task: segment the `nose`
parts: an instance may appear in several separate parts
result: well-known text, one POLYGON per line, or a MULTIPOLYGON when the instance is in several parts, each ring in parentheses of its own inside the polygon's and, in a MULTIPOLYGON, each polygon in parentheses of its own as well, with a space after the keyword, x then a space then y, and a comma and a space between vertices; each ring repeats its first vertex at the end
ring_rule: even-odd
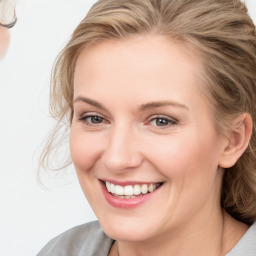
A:
POLYGON ((137 136, 133 130, 123 126, 121 127, 117 127, 110 132, 107 136, 109 136, 107 141, 107 145, 104 152, 102 156, 102 160, 104 165, 106 169, 112 172, 120 173, 139 167, 142 163, 143 159, 142 152, 140 152, 139 140, 137 139, 138 135, 137 136))

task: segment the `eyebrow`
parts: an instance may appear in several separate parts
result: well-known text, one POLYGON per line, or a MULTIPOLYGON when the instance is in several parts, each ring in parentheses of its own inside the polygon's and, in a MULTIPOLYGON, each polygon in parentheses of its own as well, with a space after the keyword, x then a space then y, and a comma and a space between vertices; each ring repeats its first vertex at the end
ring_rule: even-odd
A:
POLYGON ((152 102, 144 104, 142 104, 139 108, 140 111, 144 111, 149 110, 153 108, 156 108, 164 106, 169 106, 181 108, 188 110, 190 109, 187 106, 177 102, 171 101, 158 101, 156 102, 152 102))
MULTIPOLYGON (((190 110, 189 109, 187 106, 177 102, 171 101, 157 101, 155 102, 150 102, 139 106, 139 111, 143 112, 151 109, 160 107, 165 106, 170 106, 175 107, 182 108, 186 110, 190 110)), ((78 102, 83 102, 96 107, 102 110, 107 111, 108 111, 106 107, 105 107, 100 103, 87 97, 79 96, 74 99, 73 104, 77 103, 78 102)))
POLYGON ((107 110, 103 105, 96 101, 88 98, 87 97, 79 96, 78 97, 74 99, 73 104, 79 102, 83 102, 96 107, 102 110, 107 111, 107 110))

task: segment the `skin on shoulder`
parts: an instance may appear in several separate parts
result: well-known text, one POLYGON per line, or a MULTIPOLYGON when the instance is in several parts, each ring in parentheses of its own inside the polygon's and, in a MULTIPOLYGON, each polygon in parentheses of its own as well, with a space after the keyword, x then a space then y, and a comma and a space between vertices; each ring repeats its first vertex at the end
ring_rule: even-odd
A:
POLYGON ((74 115, 71 126, 70 143, 71 154, 82 189, 106 234, 117 241, 111 250, 110 255, 123 255, 181 255, 224 255, 236 244, 246 231, 249 228, 222 211, 220 204, 220 195, 223 169, 233 165, 246 149, 252 131, 252 121, 247 113, 234 120, 235 129, 231 129, 227 137, 218 133, 213 122, 211 109, 203 92, 199 77, 203 68, 196 55, 190 54, 178 45, 160 36, 144 35, 124 40, 107 40, 83 50, 78 58, 74 78, 74 115), (140 194, 136 194, 140 188, 140 194))

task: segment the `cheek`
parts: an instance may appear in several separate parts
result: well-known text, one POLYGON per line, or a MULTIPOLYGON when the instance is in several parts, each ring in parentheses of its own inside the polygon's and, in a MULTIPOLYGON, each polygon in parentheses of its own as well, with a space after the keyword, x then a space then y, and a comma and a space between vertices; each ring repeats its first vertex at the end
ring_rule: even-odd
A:
MULTIPOLYGON (((209 172, 212 172, 211 176, 215 175, 216 171, 218 167, 218 149, 215 143, 215 137, 210 138, 206 139, 206 138, 189 134, 187 136, 183 134, 183 136, 176 135, 176 136, 167 140, 161 142, 163 143, 154 143, 154 147, 147 147, 152 149, 148 153, 152 163, 167 177, 171 179, 189 180, 193 177, 198 177, 201 181, 205 176, 209 176, 209 172)), ((190 181, 191 184, 195 181, 190 181)))
POLYGON ((177 216, 183 215, 181 214, 180 209, 184 210, 185 212, 190 211, 192 212, 197 210, 209 201, 216 201, 216 195, 218 198, 221 184, 221 172, 218 171, 218 151, 216 145, 214 145, 214 139, 210 141, 204 138, 192 139, 197 137, 183 136, 172 140, 168 143, 162 144, 162 147, 157 146, 154 148, 155 154, 151 154, 151 160, 154 165, 166 178, 168 186, 166 187, 169 198, 166 203, 166 208, 177 209, 177 216))
POLYGON ((93 136, 87 135, 82 131, 76 128, 71 127, 70 138, 70 149, 71 157, 77 171, 78 172, 83 171, 83 172, 88 170, 94 165, 96 161, 99 156, 101 149, 100 150, 100 145, 99 143, 95 143, 95 140, 93 136))

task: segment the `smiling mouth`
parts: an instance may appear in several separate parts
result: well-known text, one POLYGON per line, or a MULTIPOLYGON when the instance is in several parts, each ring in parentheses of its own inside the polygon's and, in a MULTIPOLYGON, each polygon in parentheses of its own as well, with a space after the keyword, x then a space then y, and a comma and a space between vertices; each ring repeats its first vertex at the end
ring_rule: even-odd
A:
POLYGON ((159 183, 143 184, 127 185, 125 186, 117 185, 113 183, 104 181, 104 183, 108 192, 112 194, 114 196, 118 198, 122 198, 129 199, 136 198, 136 197, 148 194, 154 191, 160 187, 163 183, 159 183))

